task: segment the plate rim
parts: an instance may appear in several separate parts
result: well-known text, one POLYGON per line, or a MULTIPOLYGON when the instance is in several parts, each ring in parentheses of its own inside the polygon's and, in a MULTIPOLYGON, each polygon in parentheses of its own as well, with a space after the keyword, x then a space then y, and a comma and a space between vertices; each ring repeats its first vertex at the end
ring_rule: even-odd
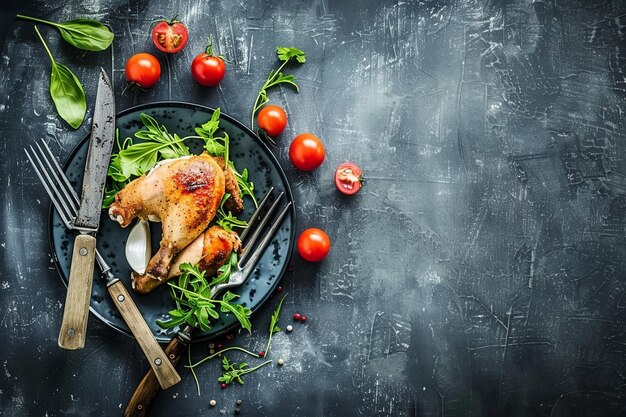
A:
MULTIPOLYGON (((288 268, 294 247, 297 222, 295 204, 288 179, 280 163, 267 144, 263 142, 257 134, 237 119, 220 110, 220 117, 223 117, 231 123, 244 131, 254 139, 267 153, 278 169, 278 173, 285 185, 285 195, 291 203, 289 211, 293 219, 293 226, 290 232, 290 240, 287 252, 287 259, 266 294, 252 310, 252 314, 259 310, 273 294, 275 289, 288 268)), ((127 108, 116 113, 116 122, 119 117, 141 110, 167 106, 196 109, 212 113, 217 109, 212 107, 184 101, 156 101, 154 102, 144 103, 127 108)), ((67 288, 68 282, 64 279, 64 275, 60 268, 60 264, 57 253, 54 247, 52 218, 55 208, 51 201, 48 211, 48 237, 51 255, 57 274, 63 285, 67 288)), ((201 342, 219 337, 240 327, 239 321, 235 322, 216 333, 200 335, 195 331, 190 343, 201 342)), ((130 338, 135 339, 134 335, 129 331, 120 327, 104 317, 94 309, 90 300, 89 310, 96 318, 107 326, 130 338)), ((67 163, 72 159, 83 143, 89 139, 92 128, 74 145, 62 165, 64 172, 67 167, 67 163)), ((159 336, 154 336, 158 343, 166 343, 177 334, 172 334, 167 341, 159 341, 159 336)))

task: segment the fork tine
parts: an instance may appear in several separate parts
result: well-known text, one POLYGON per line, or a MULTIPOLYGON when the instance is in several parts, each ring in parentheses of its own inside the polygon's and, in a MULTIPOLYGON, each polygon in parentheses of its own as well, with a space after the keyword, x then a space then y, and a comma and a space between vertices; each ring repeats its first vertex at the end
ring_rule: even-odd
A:
POLYGON ((69 208, 65 203, 62 197, 59 193, 53 181, 50 177, 39 157, 32 146, 30 145, 31 153, 25 148, 26 155, 33 166, 37 176, 47 192, 65 225, 69 228, 71 228, 71 220, 74 216, 69 208))
MULTIPOLYGON (((247 239, 246 246, 251 248, 253 247, 260 235, 263 229, 272 216, 284 194, 282 191, 275 200, 263 218, 255 229, 253 233, 249 239, 247 239)), ((239 266, 244 265, 249 255, 249 252, 244 250, 244 252, 241 257, 239 261, 239 266)))
POLYGON ((61 177, 67 182, 65 175, 56 162, 56 160, 50 151, 47 157, 39 144, 36 143, 35 145, 43 162, 45 163, 45 166, 42 165, 43 171, 49 175, 54 182, 50 183, 53 189, 62 203, 69 208, 68 214, 70 218, 75 218, 78 209, 79 202, 75 202, 73 198, 70 195, 67 188, 62 182, 61 177), (58 169, 53 168, 50 160, 54 161, 58 169))
POLYGON ((53 178, 56 182, 58 184, 59 188, 65 197, 64 201, 72 208, 73 212, 71 213, 71 217, 75 217, 78 210, 79 201, 77 197, 72 198, 68 190, 73 190, 63 172, 48 148, 48 158, 45 154, 39 144, 36 145, 53 178), (56 164, 56 169, 51 165, 50 160, 54 161, 55 166, 56 164), (65 180, 66 185, 62 182, 61 177, 65 180))
POLYGON ((55 167, 57 173, 59 177, 63 180, 65 186, 61 189, 68 190, 72 197, 72 199, 76 204, 80 204, 79 198, 56 159, 53 154, 46 142, 42 139, 41 141, 43 145, 47 152, 48 156, 47 161, 52 161, 55 167))
POLYGON ((251 229, 254 225, 260 213, 268 201, 270 196, 274 189, 273 185, 267 192, 260 203, 257 208, 251 216, 248 222, 248 226, 240 235, 240 241, 244 242, 251 229))
POLYGON ((267 233, 259 244, 252 253, 249 258, 242 270, 243 276, 245 280, 255 267, 258 260, 271 240, 273 239, 274 235, 282 223, 283 220, 292 204, 290 201, 283 209, 276 218, 271 225, 267 233))

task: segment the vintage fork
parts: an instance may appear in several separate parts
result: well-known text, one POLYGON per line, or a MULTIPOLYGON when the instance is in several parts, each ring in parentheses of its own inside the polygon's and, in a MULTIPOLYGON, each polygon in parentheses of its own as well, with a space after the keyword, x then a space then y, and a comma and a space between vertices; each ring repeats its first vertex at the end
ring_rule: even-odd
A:
MULTIPOLYGON (((237 270, 232 272, 228 282, 214 286, 211 292, 212 297, 221 291, 241 285, 254 270, 259 259, 281 224, 291 205, 289 201, 272 222, 259 244, 252 252, 246 250, 239 261, 237 270)), ((264 209, 267 205, 274 188, 272 187, 265 195, 248 222, 248 227, 239 235, 245 249, 253 248, 268 223, 277 209, 284 194, 283 191, 278 195, 268 210, 263 214, 264 209)), ((124 417, 136 417, 145 416, 149 414, 152 403, 158 392, 159 388, 153 372, 149 370, 144 376, 136 388, 124 410, 124 417)), ((171 339, 165 351, 175 367, 179 362, 185 349, 189 345, 194 327, 187 325, 171 339)))
MULTIPOLYGON (((100 253, 96 249, 96 260, 100 267, 102 278, 106 280, 107 289, 113 301, 147 358, 160 386, 165 390, 179 382, 181 378, 154 337, 150 329, 121 281, 113 275, 110 268, 100 253)), ((80 200, 46 143, 42 140, 43 147, 37 143, 24 149, 38 177, 52 201, 64 224, 68 229, 72 229, 72 222, 76 214, 80 200)))

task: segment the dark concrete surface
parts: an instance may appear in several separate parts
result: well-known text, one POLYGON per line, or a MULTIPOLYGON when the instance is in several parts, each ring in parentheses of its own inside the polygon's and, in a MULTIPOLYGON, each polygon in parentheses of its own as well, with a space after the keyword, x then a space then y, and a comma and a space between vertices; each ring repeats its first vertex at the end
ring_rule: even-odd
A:
MULTIPOLYGON (((13 2, 3 5, 0 29, 0 208, 0 341, 0 414, 8 416, 118 416, 147 365, 135 342, 91 318, 86 349, 75 352, 60 351, 56 343, 65 291, 52 264, 46 228, 49 203, 21 149, 43 137, 62 160, 89 129, 88 120, 75 132, 57 117, 48 93, 49 63, 30 23, 13 19, 17 11, 59 21, 85 15, 109 23, 117 36, 112 50, 100 53, 80 52, 62 42, 55 29, 41 28, 58 60, 72 67, 84 84, 91 116, 99 65, 113 72, 118 109, 156 100, 184 100, 216 107, 247 123, 256 92, 276 62, 274 47, 295 45, 307 52, 307 64, 293 69, 300 86, 300 95, 286 89, 271 92, 271 100, 287 108, 290 124, 273 149, 288 174, 297 204, 298 230, 321 226, 334 242, 330 256, 318 265, 306 264, 296 253, 281 286, 288 292, 283 325, 295 310, 307 314, 309 323, 274 339, 272 356, 287 361, 281 369, 273 365, 247 376, 245 385, 219 390, 217 362, 197 368, 203 394, 197 395, 191 374, 181 367, 183 382, 157 397, 153 416, 232 415, 236 398, 243 399, 242 416, 626 416, 626 77, 626 1, 475 1, 152 1, 87 0, 59 2, 13 2), (156 52, 147 34, 152 20, 177 14, 188 25, 193 37, 183 53, 170 57, 158 54, 164 70, 160 84, 148 92, 124 92, 124 62, 134 51, 156 52), (217 49, 228 60, 228 74, 218 88, 206 89, 194 84, 187 67, 213 32, 217 49), (291 137, 305 131, 315 132, 327 145, 327 159, 320 169, 308 174, 293 169, 286 154, 291 137), (334 167, 348 159, 364 167, 367 184, 360 194, 346 199, 333 188, 334 167)), ((233 342, 259 350, 265 343, 268 319, 277 301, 274 297, 253 319, 253 336, 238 335, 233 342)), ((207 343, 192 346, 195 361, 209 352, 207 343)))

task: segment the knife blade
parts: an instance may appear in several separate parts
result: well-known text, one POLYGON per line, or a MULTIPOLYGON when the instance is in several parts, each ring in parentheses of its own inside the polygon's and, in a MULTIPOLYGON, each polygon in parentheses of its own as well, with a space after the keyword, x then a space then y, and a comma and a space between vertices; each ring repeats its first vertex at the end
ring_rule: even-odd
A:
POLYGON ((115 136, 115 101, 111 83, 104 69, 101 68, 96 97, 89 147, 84 171, 80 207, 72 227, 81 232, 75 239, 66 298, 58 344, 61 348, 71 350, 81 349, 85 346, 86 331, 94 270, 96 242, 95 235, 98 229, 102 207, 102 202, 109 162, 115 136))

